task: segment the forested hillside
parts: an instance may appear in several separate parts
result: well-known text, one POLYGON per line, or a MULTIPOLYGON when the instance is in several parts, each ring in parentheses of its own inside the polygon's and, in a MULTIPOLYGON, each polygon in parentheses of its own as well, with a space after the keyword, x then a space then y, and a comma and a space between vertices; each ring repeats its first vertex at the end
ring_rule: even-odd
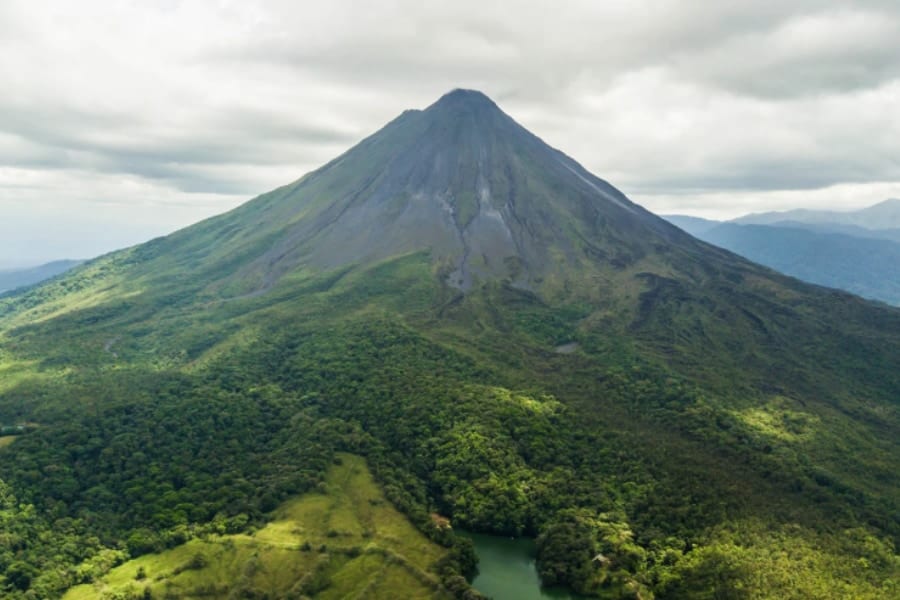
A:
MULTIPOLYGON (((305 494, 324 491, 337 452, 364 456, 386 498, 445 554, 424 567, 437 596, 476 597, 462 578, 471 574, 471 548, 439 523, 481 532, 536 536, 543 580, 603 598, 887 598, 900 592, 900 414, 900 310, 799 282, 703 243, 629 202, 622 194, 520 127, 480 93, 456 91, 423 111, 410 111, 320 170, 230 212, 158 240, 96 259, 47 284, 0 300, 0 424, 23 427, 0 451, 0 585, 8 598, 55 598, 72 586, 99 580, 126 559, 160 553, 208 535, 245 534, 279 517, 276 508, 305 494)), ((266 597, 249 579, 246 597, 266 597)))

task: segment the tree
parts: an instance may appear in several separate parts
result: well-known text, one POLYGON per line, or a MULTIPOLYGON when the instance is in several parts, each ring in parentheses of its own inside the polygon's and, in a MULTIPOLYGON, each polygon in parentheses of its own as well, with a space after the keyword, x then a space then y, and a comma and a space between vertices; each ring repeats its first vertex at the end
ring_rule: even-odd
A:
POLYGON ((6 570, 5 575, 7 582, 16 589, 24 591, 30 587, 32 581, 38 574, 37 569, 31 565, 21 561, 14 561, 6 570))

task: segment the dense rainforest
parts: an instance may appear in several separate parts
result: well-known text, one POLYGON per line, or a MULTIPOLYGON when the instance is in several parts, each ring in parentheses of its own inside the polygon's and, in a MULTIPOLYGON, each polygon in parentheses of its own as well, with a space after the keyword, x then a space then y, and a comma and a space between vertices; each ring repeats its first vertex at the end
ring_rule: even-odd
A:
MULTIPOLYGON (((885 598, 900 593, 900 435, 900 311, 797 282, 697 241, 646 212, 517 126, 482 95, 453 93, 425 111, 412 111, 321 170, 224 215, 162 239, 96 259, 51 282, 0 298, 0 424, 14 428, 0 449, 0 585, 8 598, 55 598, 74 585, 95 580, 128 558, 159 552, 200 536, 245 532, 263 526, 278 506, 300 495, 320 490, 337 452, 364 456, 386 498, 447 554, 431 567, 447 594, 477 598, 464 580, 475 568, 471 545, 436 523, 435 515, 448 518, 455 529, 537 537, 538 567, 543 581, 602 598, 885 598), (359 249, 353 236, 376 217, 417 222, 426 240, 385 235, 359 249), (325 246, 358 253, 334 264, 325 246), (422 188, 450 203, 422 206, 422 188), (519 253, 496 261, 490 251, 519 253)), ((264 591, 242 588, 235 597, 265 597, 264 591)))

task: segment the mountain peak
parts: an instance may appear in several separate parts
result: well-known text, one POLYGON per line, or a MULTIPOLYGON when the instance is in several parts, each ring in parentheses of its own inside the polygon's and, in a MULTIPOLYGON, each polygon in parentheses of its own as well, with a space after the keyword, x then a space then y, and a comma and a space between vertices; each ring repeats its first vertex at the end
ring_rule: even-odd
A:
POLYGON ((619 191, 525 129, 480 91, 456 89, 441 97, 424 111, 409 111, 333 161, 294 184, 249 204, 228 217, 229 225, 242 229, 254 222, 252 237, 267 240, 259 244, 261 253, 233 276, 241 285, 262 278, 263 284, 251 283, 253 294, 266 289, 284 274, 296 268, 331 269, 370 264, 396 256, 427 251, 436 274, 449 286, 467 292, 479 283, 498 279, 532 292, 563 293, 590 280, 590 275, 633 267, 680 231, 634 205, 619 191))
POLYGON ((457 88, 445 94, 427 109, 429 112, 446 111, 453 113, 482 113, 493 112, 502 113, 501 109, 488 96, 481 92, 476 90, 457 88))

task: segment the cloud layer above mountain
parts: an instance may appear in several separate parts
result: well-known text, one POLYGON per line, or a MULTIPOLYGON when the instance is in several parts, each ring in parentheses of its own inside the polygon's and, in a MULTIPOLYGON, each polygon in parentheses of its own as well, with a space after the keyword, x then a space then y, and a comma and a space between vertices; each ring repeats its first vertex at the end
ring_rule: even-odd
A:
POLYGON ((85 255, 169 231, 296 178, 345 149, 408 107, 422 108, 453 87, 480 88, 520 122, 653 210, 719 216, 799 206, 853 208, 900 194, 900 5, 893 2, 650 0, 643 2, 479 2, 427 3, 404 1, 302 3, 283 1, 52 2, 12 0, 0 4, 0 71, 6 93, 0 95, 0 240, 0 266, 29 251, 27 231, 44 223, 48 257, 85 255))

